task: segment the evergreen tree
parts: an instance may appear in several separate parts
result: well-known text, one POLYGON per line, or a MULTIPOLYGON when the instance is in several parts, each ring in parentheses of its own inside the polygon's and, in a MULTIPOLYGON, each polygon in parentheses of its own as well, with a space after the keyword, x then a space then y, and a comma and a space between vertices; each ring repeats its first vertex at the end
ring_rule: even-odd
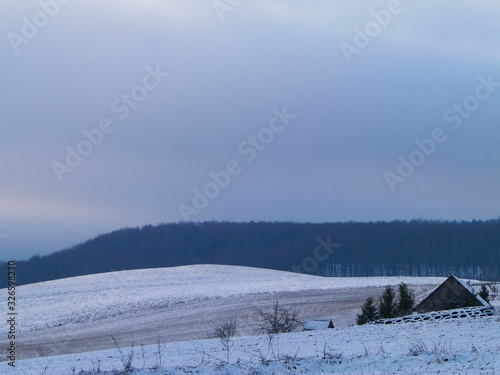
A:
POLYGON ((414 292, 407 287, 409 286, 405 283, 401 283, 399 286, 398 312, 398 315, 403 316, 411 314, 413 311, 415 300, 414 292))
POLYGON ((490 303, 489 292, 486 286, 486 285, 483 284, 479 293, 479 296, 483 298, 487 303, 490 303))
POLYGON ((357 323, 358 325, 362 325, 375 320, 379 319, 379 314, 377 308, 374 304, 374 299, 370 296, 365 302, 361 308, 362 310, 361 314, 357 314, 357 323))
POLYGON ((389 286, 387 286, 385 291, 382 295, 380 299, 379 313, 381 318, 393 318, 397 316, 397 304, 395 300, 395 292, 393 288, 389 286))

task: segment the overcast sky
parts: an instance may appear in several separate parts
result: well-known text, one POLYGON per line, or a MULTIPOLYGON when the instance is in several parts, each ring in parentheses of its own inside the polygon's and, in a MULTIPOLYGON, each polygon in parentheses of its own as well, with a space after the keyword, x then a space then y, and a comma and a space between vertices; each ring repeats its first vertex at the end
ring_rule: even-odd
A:
POLYGON ((314 221, 365 221, 421 218, 454 220, 491 219, 500 217, 500 44, 499 1, 389 1, 131 0, 61 0, 29 1, 5 0, 0 3, 0 234, 0 260, 21 259, 62 249, 115 229, 167 222, 218 220, 241 221, 259 220, 314 221))

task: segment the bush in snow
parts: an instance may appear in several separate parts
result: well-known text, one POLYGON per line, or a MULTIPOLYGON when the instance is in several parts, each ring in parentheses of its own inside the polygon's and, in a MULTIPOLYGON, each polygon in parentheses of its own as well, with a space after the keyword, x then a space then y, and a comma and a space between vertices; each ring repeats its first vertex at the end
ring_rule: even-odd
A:
POLYGON ((115 344, 120 355, 120 360, 122 363, 124 370, 124 374, 129 374, 132 370, 133 372, 133 368, 132 364, 134 356, 134 347, 132 342, 132 347, 130 348, 128 353, 125 353, 119 345, 115 337, 112 337, 113 341, 115 344))
POLYGON ((303 323, 298 320, 298 313, 289 309, 281 308, 279 306, 279 302, 276 300, 273 305, 272 312, 267 312, 259 308, 258 307, 255 311, 260 321, 259 328, 256 330, 261 333, 274 334, 292 332, 303 323))
POLYGON ((422 354, 427 350, 426 345, 421 341, 417 341, 419 342, 412 342, 410 345, 409 349, 409 353, 413 356, 418 356, 422 354))
POLYGON ((214 337, 219 338, 221 342, 224 349, 227 353, 227 364, 229 364, 230 356, 230 350, 233 345, 232 339, 236 333, 237 325, 235 319, 230 319, 218 324, 214 329, 213 333, 214 337))

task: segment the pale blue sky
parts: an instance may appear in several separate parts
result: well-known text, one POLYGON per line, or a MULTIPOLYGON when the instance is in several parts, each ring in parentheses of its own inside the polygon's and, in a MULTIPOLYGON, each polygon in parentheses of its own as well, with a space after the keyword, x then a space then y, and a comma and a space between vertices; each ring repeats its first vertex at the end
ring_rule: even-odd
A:
POLYGON ((238 6, 222 5, 239 2, 134 0, 8 1, 0 3, 0 183, 0 234, 0 259, 23 258, 58 250, 117 228, 186 220, 216 220, 359 221, 421 218, 459 220, 499 218, 500 164, 500 47, 498 43, 500 4, 495 1, 357 1, 243 1, 238 6), (69 148, 76 151, 82 141, 88 142, 82 132, 96 130, 105 118, 112 122, 94 146, 80 145, 84 154, 70 174, 65 160, 69 148), (238 171, 216 186, 208 173, 225 170, 230 161, 237 163, 238 171), (437 128, 447 139, 421 152, 414 141, 429 139, 437 128), (269 122, 286 107, 290 117, 287 124, 277 118, 273 131, 269 122), (400 156, 419 165, 401 167, 400 156), (460 117, 461 128, 453 129, 452 115, 460 117), (346 58, 345 46, 357 51, 346 58), (59 163, 59 178, 54 170, 54 162, 59 163), (184 217, 179 207, 190 207, 184 217))

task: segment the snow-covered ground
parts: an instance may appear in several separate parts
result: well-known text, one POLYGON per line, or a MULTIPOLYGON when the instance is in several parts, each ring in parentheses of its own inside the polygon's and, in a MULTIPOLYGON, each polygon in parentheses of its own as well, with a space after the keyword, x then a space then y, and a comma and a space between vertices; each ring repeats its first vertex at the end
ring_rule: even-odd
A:
MULTIPOLYGON (((361 278, 329 278, 278 271, 245 267, 213 265, 194 265, 180 267, 136 270, 116 272, 70 278, 21 286, 17 290, 19 317, 19 331, 23 332, 109 318, 122 314, 148 311, 217 298, 227 298, 237 296, 250 296, 264 293, 289 292, 298 292, 312 290, 354 289, 364 287, 383 287, 387 285, 398 285, 401 281, 413 285, 439 285, 445 278, 383 277, 361 278)), ((5 303, 0 308, 0 313, 5 314, 5 303)))
MULTIPOLYGON (((90 372, 99 368, 108 371, 123 368, 111 338, 115 337, 122 347, 135 343, 134 360, 135 374, 227 373, 231 374, 332 373, 443 373, 499 373, 499 351, 500 323, 497 316, 480 319, 382 326, 351 327, 362 302, 367 296, 379 296, 384 286, 407 282, 421 298, 442 282, 444 278, 384 277, 358 278, 328 278, 255 268, 211 265, 197 265, 181 267, 125 271, 78 277, 22 286, 17 289, 18 331, 18 359, 15 373, 26 375, 57 375, 90 372), (254 332, 255 322, 252 311, 255 307, 268 308, 275 298, 284 306, 298 309, 300 318, 333 318, 336 328, 328 331, 291 333, 274 338, 270 352, 266 336, 247 336, 254 332), (216 323, 228 318, 237 318, 239 327, 230 356, 230 365, 219 366, 226 357, 219 341, 204 339, 216 323), (148 369, 159 365, 154 346, 140 345, 153 343, 160 337, 166 344, 162 367, 165 371, 152 372, 148 369), (422 350, 415 356, 408 353, 420 345, 422 350), (52 357, 48 354, 77 353, 52 357), (284 356, 297 357, 288 362, 284 356)), ((4 361, 0 365, 0 374, 11 372, 4 361)), ((6 347, 5 337, 0 337, 0 347, 6 347)), ((5 305, 0 305, 0 313, 6 317, 5 305)), ((0 354, 0 362, 5 360, 5 352, 0 354)))
MULTIPOLYGON (((165 346, 160 370, 157 346, 135 347, 132 364, 135 369, 132 374, 142 375, 165 374, 338 374, 485 374, 498 374, 500 370, 500 317, 496 317, 391 325, 371 325, 347 327, 322 331, 292 333, 276 335, 269 346, 268 336, 236 337, 229 354, 229 364, 225 364, 227 357, 220 342, 216 339, 169 343, 165 346)), ((118 349, 72 355, 22 360, 17 363, 18 374, 29 375, 96 374, 106 372, 110 375, 113 370, 124 370, 118 349)), ((132 348, 121 348, 124 356, 131 352, 132 348)))

